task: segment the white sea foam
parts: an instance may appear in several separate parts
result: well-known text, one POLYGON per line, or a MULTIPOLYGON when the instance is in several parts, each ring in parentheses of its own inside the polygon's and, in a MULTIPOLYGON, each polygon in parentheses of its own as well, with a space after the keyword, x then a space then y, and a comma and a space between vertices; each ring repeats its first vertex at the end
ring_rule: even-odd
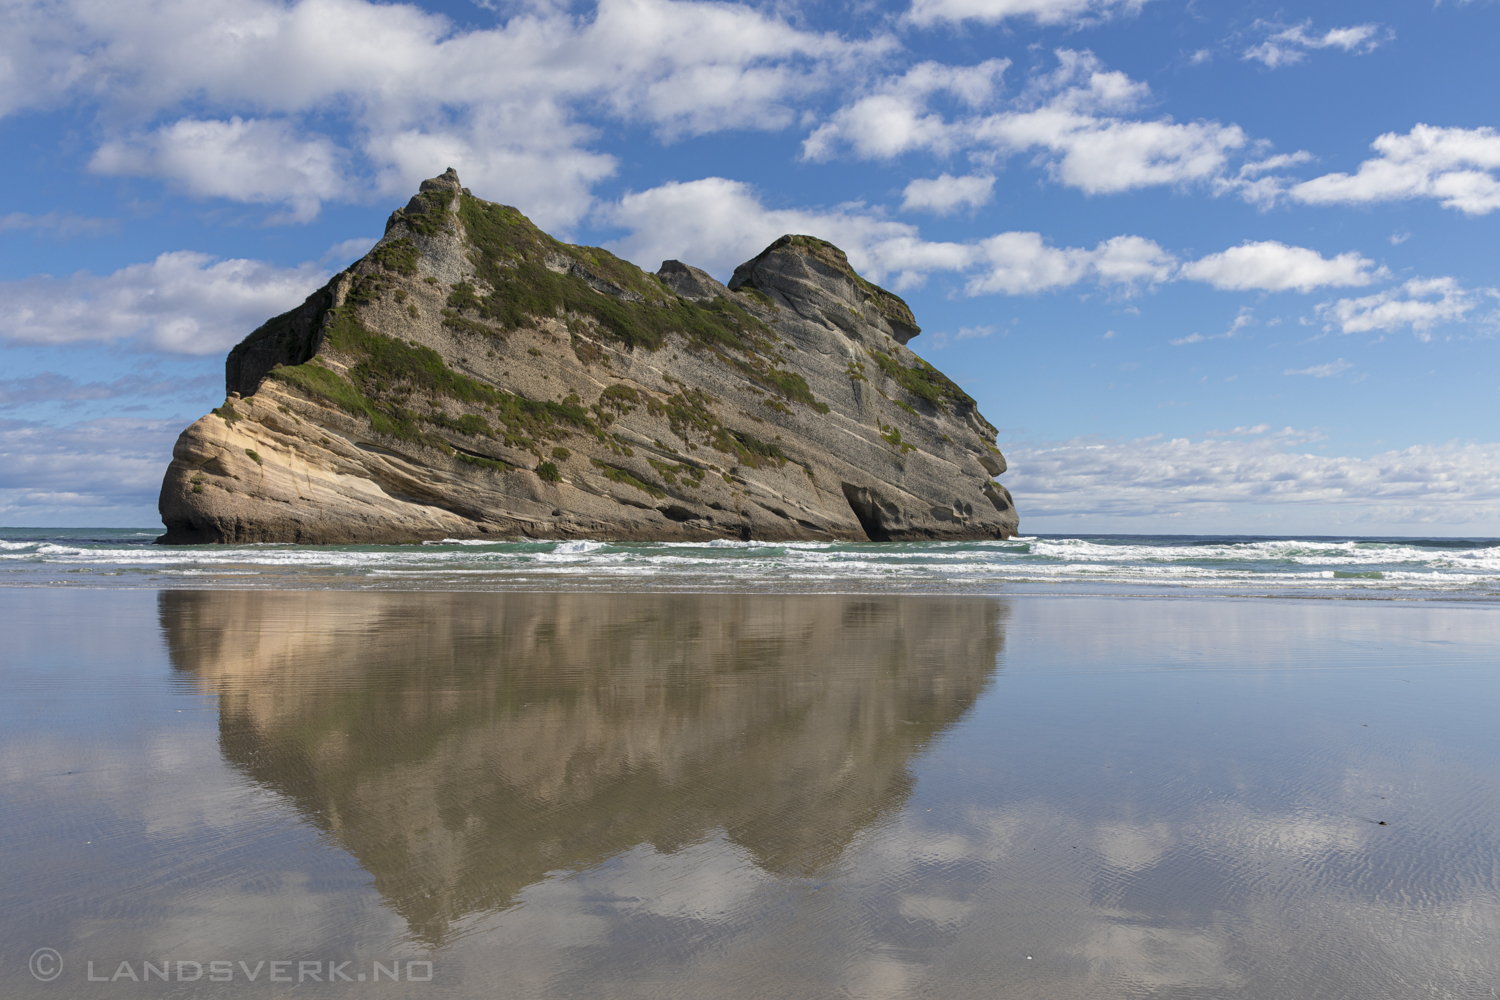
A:
POLYGON ((553 550, 553 554, 574 554, 595 552, 606 547, 607 543, 583 540, 577 541, 567 541, 558 543, 553 550))
POLYGON ((705 542, 613 543, 591 540, 504 542, 485 539, 447 539, 422 545, 317 547, 288 545, 165 547, 145 543, 152 535, 139 532, 96 533, 76 539, 54 531, 45 538, 0 538, 0 584, 160 585, 162 578, 192 580, 195 586, 233 586, 478 588, 639 586, 692 589, 892 589, 999 593, 1019 586, 1080 587, 1173 593, 1211 588, 1235 593, 1372 594, 1426 594, 1500 600, 1500 545, 1402 540, 1029 537, 999 541, 873 544, 718 540, 705 542))

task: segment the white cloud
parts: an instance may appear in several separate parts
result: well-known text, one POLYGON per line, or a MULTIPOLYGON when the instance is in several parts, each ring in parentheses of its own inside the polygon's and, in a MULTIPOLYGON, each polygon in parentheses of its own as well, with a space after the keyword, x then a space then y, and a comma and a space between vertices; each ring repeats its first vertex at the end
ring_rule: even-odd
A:
POLYGON ((1249 142, 1240 127, 1211 121, 1177 123, 1168 118, 1150 121, 1121 117, 1144 106, 1150 98, 1150 88, 1117 71, 1106 71, 1093 53, 1057 50, 1058 70, 1035 77, 1009 110, 950 121, 928 107, 931 91, 892 84, 839 110, 804 141, 804 157, 826 161, 845 148, 863 159, 887 159, 917 150, 943 155, 966 149, 980 159, 1033 153, 1056 181, 1090 194, 1115 193, 1143 187, 1208 181, 1223 174, 1230 154, 1249 142))
POLYGON ((1205 282, 1220 290, 1311 291, 1319 287, 1365 286, 1385 276, 1386 272, 1372 261, 1353 251, 1328 259, 1312 249, 1288 245, 1275 241, 1248 242, 1183 265, 1181 277, 1205 282))
POLYGON ((1284 375, 1307 375, 1316 378, 1325 378, 1340 375, 1354 366, 1343 358, 1339 358, 1335 361, 1302 369, 1288 369, 1284 371, 1284 375))
POLYGON ((1500 183, 1492 172, 1500 168, 1500 135, 1494 128, 1444 128, 1418 124, 1407 134, 1388 133, 1377 138, 1371 146, 1379 155, 1363 162, 1355 174, 1332 173, 1290 186, 1288 196, 1306 204, 1367 204, 1384 201, 1429 198, 1470 215, 1484 215, 1500 207, 1500 183))
POLYGON ((673 183, 624 196, 619 203, 601 211, 602 220, 632 231, 610 248, 653 271, 660 260, 676 258, 693 262, 723 276, 784 233, 808 233, 830 241, 845 251, 856 269, 877 282, 889 281, 898 289, 911 287, 937 271, 967 274, 966 294, 1031 294, 1090 281, 1128 290, 1170 279, 1176 258, 1152 241, 1138 236, 1117 236, 1091 248, 1053 248, 1036 232, 1008 232, 967 243, 923 241, 916 227, 877 216, 858 203, 827 210, 765 208, 746 184, 717 177, 686 183, 673 183))
MULTIPOLYGON (((1127 293, 1181 279, 1204 281, 1219 289, 1280 291, 1366 285, 1386 275, 1375 263, 1352 251, 1327 259, 1315 250, 1271 241, 1245 244, 1180 266, 1175 256, 1152 240, 1134 235, 1115 236, 1092 247, 1054 247, 1038 232, 1012 231, 962 243, 925 241, 916 226, 887 218, 859 202, 828 208, 767 209, 748 184, 723 178, 707 178, 685 183, 674 182, 623 196, 617 203, 599 208, 598 221, 627 230, 627 235, 611 243, 610 249, 652 271, 665 259, 684 259, 724 277, 783 233, 806 233, 831 241, 846 251, 853 265, 872 280, 902 289, 916 286, 935 273, 962 275, 965 295, 1029 295, 1090 283, 1127 293)), ((1251 320, 1245 308, 1228 332, 1210 337, 1196 333, 1172 343, 1183 344, 1230 337, 1251 320)))
POLYGON ((165 177, 198 196, 284 206, 284 220, 310 218, 322 202, 408 194, 418 181, 451 165, 501 199, 517 203, 545 227, 570 224, 590 208, 589 185, 614 171, 614 158, 590 150, 597 132, 579 122, 586 112, 647 125, 666 138, 731 129, 786 127, 807 98, 858 74, 898 45, 888 35, 855 41, 795 28, 782 18, 745 5, 677 0, 602 0, 581 17, 559 5, 531 5, 490 30, 456 30, 449 20, 411 6, 351 0, 225 0, 133 5, 65 1, 7 7, 7 30, 0 44, 0 113, 76 102, 97 103, 121 130, 103 143, 93 164, 98 171, 165 177))
POLYGON ((857 203, 832 209, 767 209, 744 182, 714 177, 683 183, 673 182, 640 192, 626 193, 619 202, 600 210, 601 221, 630 230, 629 236, 609 244, 611 249, 651 271, 664 259, 682 259, 723 277, 784 233, 813 233, 843 248, 856 268, 878 282, 891 275, 914 282, 930 271, 962 269, 970 251, 961 244, 923 242, 915 226, 878 217, 857 203))
POLYGON ((872 93, 843 108, 805 140, 803 150, 806 157, 813 160, 830 160, 844 144, 852 147, 858 155, 870 158, 889 158, 919 149, 942 154, 952 152, 965 143, 965 127, 952 125, 939 114, 927 109, 931 98, 946 94, 972 110, 987 106, 997 98, 1009 59, 992 59, 970 67, 950 67, 932 62, 920 63, 899 76, 879 80, 872 93))
MULTIPOLYGON (((60 510, 153 507, 160 489, 162 472, 171 458, 172 446, 182 428, 181 420, 149 420, 110 418, 57 427, 21 421, 0 421, 0 517, 8 524, 69 523, 50 519, 60 510)), ((98 523, 94 514, 88 514, 89 523, 98 523)))
POLYGON ((938 23, 955 24, 970 21, 992 24, 1008 19, 1029 19, 1039 24, 1080 23, 1107 18, 1117 13, 1136 13, 1147 0, 914 0, 904 19, 923 28, 938 23))
MULTIPOLYGON (((1250 61, 1258 61, 1272 69, 1302 61, 1307 50, 1333 48, 1356 54, 1366 54, 1375 50, 1378 46, 1394 37, 1394 32, 1377 23, 1369 23, 1347 27, 1330 29, 1320 35, 1307 33, 1312 21, 1307 21, 1301 24, 1271 32, 1263 42, 1245 50, 1241 58, 1250 61)), ((1255 28, 1265 30, 1277 27, 1258 21, 1255 28)))
POLYGON ((1500 508, 1500 443, 1422 445, 1365 458, 1303 454, 1288 449, 1307 436, 1288 428, 1270 435, 1248 427, 1241 436, 1205 436, 1205 440, 1148 438, 1127 441, 1081 438, 1043 446, 1006 445, 1008 489, 1023 502, 1022 512, 1034 517, 1081 514, 1139 516, 1190 513, 1195 506, 1227 509, 1240 504, 1318 505, 1358 505, 1391 511, 1398 521, 1413 507, 1425 507, 1453 520, 1463 520, 1480 505, 1493 517, 1500 508))
POLYGON ((906 185, 901 211, 928 211, 941 215, 949 214, 962 208, 972 208, 987 204, 992 198, 995 179, 993 175, 983 174, 955 177, 945 172, 936 178, 915 180, 906 185))
POLYGON ((1314 158, 1310 152, 1304 151, 1299 151, 1294 153, 1276 155, 1260 160, 1243 164, 1237 174, 1243 178, 1254 177, 1271 171, 1276 170, 1310 161, 1314 158))
POLYGON ((1391 332, 1409 328, 1422 340, 1430 340, 1430 330, 1436 325, 1464 320, 1487 298, 1500 298, 1500 291, 1493 289, 1468 290, 1451 277, 1414 278, 1395 288, 1359 298, 1347 298, 1319 305, 1317 311, 1320 317, 1346 334, 1379 330, 1391 332))
POLYGON ((325 137, 298 137, 287 121, 245 120, 235 116, 227 121, 184 119, 149 133, 104 143, 90 161, 90 169, 100 174, 158 177, 176 181, 195 197, 221 197, 248 203, 285 203, 284 221, 308 222, 317 215, 322 202, 346 193, 345 171, 341 167, 339 150, 325 137))
POLYGON ((46 274, 0 284, 0 296, 8 305, 0 320, 0 342, 42 344, 133 340, 161 351, 198 355, 221 353, 267 319, 298 304, 332 275, 309 262, 294 268, 280 268, 265 262, 241 259, 221 260, 191 250, 162 253, 151 263, 135 264, 101 277, 84 271, 59 279, 46 274))
POLYGON ((1102 242, 1091 250, 1083 248, 1057 248, 1046 245, 1039 233, 1009 231, 977 242, 974 257, 981 273, 970 279, 965 288, 966 294, 975 295, 1002 292, 1008 294, 1029 294, 1070 286, 1089 278, 1103 284, 1126 285, 1151 284, 1169 279, 1176 259, 1152 241, 1136 236, 1120 236, 1102 242))

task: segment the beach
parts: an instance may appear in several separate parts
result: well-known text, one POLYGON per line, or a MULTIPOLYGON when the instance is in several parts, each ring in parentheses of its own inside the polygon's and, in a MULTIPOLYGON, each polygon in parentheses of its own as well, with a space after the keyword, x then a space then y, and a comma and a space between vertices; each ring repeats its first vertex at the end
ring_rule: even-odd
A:
POLYGON ((333 569, 252 587, 143 580, 71 582, 3 587, 5 943, 0 965, 7 996, 387 995, 449 997, 705 997, 1490 996, 1500 978, 1500 738, 1494 725, 1500 619, 1484 595, 1260 589, 1252 598, 1184 587, 991 585, 991 594, 924 582, 857 589, 854 573, 799 589, 747 567, 740 592, 666 583, 635 589, 558 585, 553 578, 488 590, 325 582, 333 569))

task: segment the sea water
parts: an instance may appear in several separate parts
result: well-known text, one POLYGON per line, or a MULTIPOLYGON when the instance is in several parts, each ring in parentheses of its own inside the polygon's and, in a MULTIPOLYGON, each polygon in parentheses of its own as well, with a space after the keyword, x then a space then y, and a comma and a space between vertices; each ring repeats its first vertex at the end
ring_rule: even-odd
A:
POLYGON ((285 546, 161 549, 143 532, 10 532, 0 603, 0 997, 298 996, 716 998, 1495 997, 1500 975, 1500 629, 1490 543, 1338 539, 1043 538, 962 545, 606 545, 583 542, 316 549, 285 546))
POLYGON ((201 587, 329 589, 504 589, 964 593, 1205 593, 1495 600, 1500 597, 1500 539, 1094 535, 1020 537, 1003 541, 891 543, 713 541, 700 543, 617 543, 585 540, 532 542, 444 541, 395 546, 304 546, 283 544, 171 547, 154 545, 155 530, 0 529, 0 586, 79 584, 94 587, 201 587))

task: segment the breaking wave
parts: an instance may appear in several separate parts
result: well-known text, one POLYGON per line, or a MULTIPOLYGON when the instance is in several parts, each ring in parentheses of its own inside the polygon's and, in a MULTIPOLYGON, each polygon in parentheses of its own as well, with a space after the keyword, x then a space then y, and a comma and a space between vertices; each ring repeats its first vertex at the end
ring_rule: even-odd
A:
POLYGON ((714 541, 699 543, 615 543, 590 540, 511 542, 465 539, 400 546, 302 546, 285 544, 173 547, 155 546, 150 531, 0 529, 0 585, 361 589, 661 590, 964 593, 1220 593, 1273 595, 1491 599, 1500 598, 1500 539, 1472 539, 1153 536, 1035 536, 1002 541, 898 543, 714 541))

